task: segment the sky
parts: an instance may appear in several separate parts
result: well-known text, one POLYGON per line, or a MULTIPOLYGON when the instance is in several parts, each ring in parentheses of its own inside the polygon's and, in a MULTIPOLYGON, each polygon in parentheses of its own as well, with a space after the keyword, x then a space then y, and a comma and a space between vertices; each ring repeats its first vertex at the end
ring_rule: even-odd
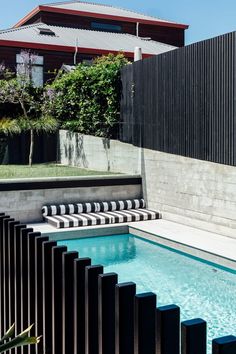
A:
MULTIPOLYGON (((93 2, 107 4, 125 8, 144 13, 145 14, 150 15, 180 23, 188 24, 190 26, 186 33, 186 44, 190 44, 199 41, 213 37, 236 30, 236 0, 144 0, 93 0, 93 2)), ((3 29, 11 27, 35 7, 41 4, 51 3, 57 1, 51 0, 0 0, 1 5, 0 20, 0 29, 3 29)))

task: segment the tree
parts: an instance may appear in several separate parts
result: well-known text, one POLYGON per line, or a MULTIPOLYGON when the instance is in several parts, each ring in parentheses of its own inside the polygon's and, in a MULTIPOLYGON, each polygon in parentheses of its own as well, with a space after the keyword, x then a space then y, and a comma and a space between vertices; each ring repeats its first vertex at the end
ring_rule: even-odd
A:
POLYGON ((21 51, 22 64, 18 65, 17 76, 15 78, 11 72, 5 68, 4 64, 0 64, 0 77, 4 77, 0 81, 0 103, 5 104, 19 105, 22 114, 15 118, 9 117, 3 117, 0 120, 0 131, 8 135, 15 134, 19 134, 25 131, 29 131, 30 133, 29 165, 31 166, 33 157, 34 147, 34 137, 35 133, 43 132, 52 132, 56 131, 58 127, 58 123, 56 119, 47 113, 45 102, 52 99, 51 95, 51 91, 46 91, 41 87, 34 87, 32 79, 32 67, 34 63, 35 57, 31 52, 21 51))

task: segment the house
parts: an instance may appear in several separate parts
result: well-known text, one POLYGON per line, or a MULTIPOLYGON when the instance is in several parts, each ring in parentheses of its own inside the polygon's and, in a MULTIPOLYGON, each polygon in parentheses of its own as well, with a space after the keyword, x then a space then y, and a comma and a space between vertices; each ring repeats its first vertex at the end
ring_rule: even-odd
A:
POLYGON ((20 64, 19 52, 25 49, 37 54, 38 58, 35 63, 35 71, 38 75, 37 79, 38 83, 42 82, 50 78, 56 70, 60 69, 63 64, 72 65, 82 61, 88 61, 98 56, 110 53, 124 52, 126 57, 133 61, 134 47, 142 47, 143 58, 163 53, 184 45, 184 36, 187 25, 177 23, 145 15, 128 10, 106 5, 77 1, 70 1, 39 6, 29 13, 12 28, 0 31, 0 61, 13 70, 20 64))

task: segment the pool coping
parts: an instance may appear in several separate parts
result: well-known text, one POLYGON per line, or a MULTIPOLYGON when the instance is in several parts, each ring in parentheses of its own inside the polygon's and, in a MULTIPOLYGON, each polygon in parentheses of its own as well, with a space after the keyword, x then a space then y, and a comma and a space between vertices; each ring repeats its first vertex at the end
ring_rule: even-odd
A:
POLYGON ((130 226, 129 228, 129 232, 134 235, 153 242, 173 249, 204 260, 210 262, 215 263, 220 266, 232 269, 236 271, 236 261, 229 258, 218 255, 214 253, 192 246, 186 244, 179 241, 174 241, 166 237, 154 234, 150 232, 140 230, 140 229, 130 226))
MULTIPOLYGON (((119 224, 109 225, 102 225, 91 227, 86 227, 61 229, 47 228, 46 223, 36 224, 36 231, 40 231, 43 234, 49 236, 49 239, 57 241, 79 238, 103 236, 108 236, 120 234, 129 233, 142 238, 173 249, 174 250, 180 251, 192 256, 211 262, 230 269, 236 270, 236 260, 215 252, 210 251, 206 249, 206 245, 202 244, 200 248, 191 244, 191 236, 188 240, 188 243, 183 241, 171 238, 171 236, 163 235, 158 234, 158 228, 155 232, 147 231, 147 226, 150 226, 150 222, 147 221, 143 222, 139 222, 119 224)), ((190 232, 190 227, 180 224, 162 220, 168 225, 169 223, 172 228, 175 226, 180 226, 190 232)), ((223 237, 225 241, 229 240, 236 243, 236 241, 224 236, 218 235, 214 237, 223 237)), ((195 228, 191 228, 197 233, 201 234, 203 232, 195 228)), ((157 220, 154 226, 158 226, 159 220, 157 220)), ((34 223, 28 226, 34 227, 34 223)), ((214 234, 207 232, 211 236, 216 234, 214 234)))

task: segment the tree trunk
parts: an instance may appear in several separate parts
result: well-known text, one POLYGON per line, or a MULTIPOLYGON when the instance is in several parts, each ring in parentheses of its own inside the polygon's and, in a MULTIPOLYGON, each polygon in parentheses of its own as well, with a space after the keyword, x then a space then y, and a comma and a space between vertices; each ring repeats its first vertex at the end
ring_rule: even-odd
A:
POLYGON ((30 145, 29 160, 29 166, 32 166, 32 162, 34 149, 34 133, 32 129, 30 131, 30 145))

